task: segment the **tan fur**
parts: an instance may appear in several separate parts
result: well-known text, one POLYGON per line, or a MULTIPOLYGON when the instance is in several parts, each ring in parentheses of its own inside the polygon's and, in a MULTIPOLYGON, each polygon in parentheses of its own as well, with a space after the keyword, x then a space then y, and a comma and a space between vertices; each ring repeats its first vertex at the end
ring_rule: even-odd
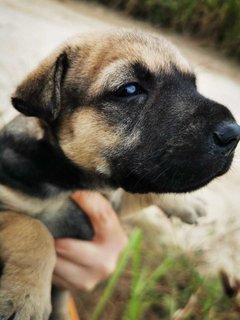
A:
POLYGON ((174 194, 144 194, 132 194, 125 192, 123 192, 121 203, 119 207, 119 211, 120 215, 127 216, 134 215, 142 210, 147 207, 154 205, 158 207, 165 214, 170 217, 177 217, 186 223, 193 224, 197 224, 198 218, 206 215, 205 204, 199 198, 194 196, 194 194, 189 195, 189 194, 184 195, 174 194))
POLYGON ((160 42, 153 43, 150 38, 147 44, 146 42, 146 38, 137 37, 136 39, 129 37, 129 39, 123 39, 119 34, 119 43, 113 42, 110 41, 109 46, 111 49, 107 53, 103 52, 105 58, 101 63, 97 62, 93 63, 92 70, 88 70, 92 73, 95 72, 96 79, 90 87, 88 92, 100 93, 104 86, 109 87, 114 89, 123 84, 126 79, 131 83, 131 78, 129 74, 128 67, 131 63, 138 61, 146 65, 153 73, 161 71, 169 72, 171 64, 175 65, 180 70, 184 72, 191 72, 191 69, 185 59, 180 54, 177 49, 165 40, 160 42))
POLYGON ((131 194, 119 188, 118 190, 114 192, 106 193, 105 196, 109 199, 120 216, 124 218, 135 215, 142 211, 144 209, 148 207, 153 205, 158 207, 161 211, 170 217, 174 216, 180 218, 183 222, 191 224, 196 224, 199 217, 205 216, 206 214, 205 205, 199 197, 197 197, 193 194, 187 194, 183 195, 177 194, 155 194, 151 193, 145 194, 131 194))
POLYGON ((0 294, 1 308, 1 316, 9 317, 9 303, 12 303, 16 309, 21 308, 20 315, 27 320, 31 314, 37 314, 40 319, 46 319, 51 310, 50 302, 51 280, 53 270, 55 262, 55 252, 53 240, 45 226, 40 222, 25 215, 18 214, 13 212, 1 212, 0 219, 0 230, 1 258, 4 262, 4 273, 1 279, 1 290, 0 294), (48 262, 46 265, 45 260, 46 258, 48 262), (4 301, 6 305, 4 309, 4 301), (31 261, 28 260, 31 256, 31 261))
POLYGON ((105 151, 109 154, 115 147, 116 149, 119 139, 119 134, 114 131, 94 109, 89 108, 85 108, 77 113, 73 113, 69 118, 64 120, 65 125, 61 127, 59 136, 60 138, 60 144, 66 155, 81 167, 91 170, 98 171, 107 175, 110 173, 110 170, 104 156, 105 151))
POLYGON ((154 36, 151 32, 151 36, 147 37, 146 33, 128 31, 124 29, 120 30, 113 29, 112 31, 102 31, 91 33, 77 35, 67 41, 56 50, 48 57, 44 59, 40 65, 31 73, 27 77, 18 88, 15 96, 24 96, 30 92, 32 87, 39 87, 46 79, 48 82, 48 87, 40 98, 44 100, 48 100, 52 84, 51 77, 53 70, 53 66, 57 58, 62 52, 66 52, 71 62, 71 72, 68 72, 66 82, 76 83, 80 85, 85 82, 89 83, 85 96, 94 96, 100 93, 106 87, 114 89, 120 85, 126 80, 131 81, 131 74, 129 74, 129 64, 136 62, 140 62, 146 65, 153 73, 161 71, 170 72, 173 65, 180 71, 187 73, 192 72, 192 68, 181 54, 177 48, 164 38, 158 35, 154 36))
POLYGON ((188 73, 193 71, 192 70, 185 58, 180 53, 177 48, 168 41, 158 35, 155 36, 153 42, 153 35, 147 37, 145 33, 137 32, 127 32, 125 29, 118 31, 114 29, 113 31, 92 33, 76 36, 66 42, 67 43, 59 48, 53 56, 55 57, 64 50, 69 54, 74 63, 73 67, 75 80, 80 83, 80 77, 87 78, 90 82, 89 90, 85 93, 90 95, 97 94, 105 87, 112 86, 116 87, 127 78, 130 82, 128 68, 129 64, 135 62, 141 62, 147 66, 151 72, 158 72, 160 71, 169 72, 171 65, 175 65, 178 70, 188 73), (125 77, 121 71, 126 71, 125 77))
POLYGON ((62 206, 66 199, 66 192, 55 197, 48 198, 44 199, 40 199, 36 197, 30 197, 25 194, 3 185, 0 185, 0 189, 1 199, 2 204, 0 203, 3 207, 18 212, 28 214, 34 217, 37 213, 38 214, 43 211, 47 211, 50 215, 52 212, 56 212, 62 206))

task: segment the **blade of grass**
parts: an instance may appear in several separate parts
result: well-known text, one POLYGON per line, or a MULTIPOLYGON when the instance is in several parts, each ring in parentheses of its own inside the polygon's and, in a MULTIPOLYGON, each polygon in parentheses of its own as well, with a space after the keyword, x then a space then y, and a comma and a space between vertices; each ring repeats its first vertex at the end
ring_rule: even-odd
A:
POLYGON ((166 257, 161 264, 161 265, 154 270, 150 277, 148 273, 144 272, 144 270, 141 270, 141 274, 139 268, 141 250, 140 243, 138 243, 139 246, 134 254, 133 278, 132 287, 132 291, 130 299, 127 306, 126 311, 124 315, 124 320, 135 320, 139 319, 150 306, 151 306, 152 302, 149 298, 149 292, 154 289, 154 288, 162 277, 168 272, 169 272, 174 265, 175 261, 174 257, 166 257))
POLYGON ((140 229, 135 229, 132 234, 130 238, 127 246, 122 255, 120 259, 117 267, 114 273, 110 279, 92 315, 91 320, 97 320, 102 313, 105 307, 107 302, 112 294, 117 283, 128 262, 132 254, 139 245, 141 241, 141 237, 142 233, 140 229))
POLYGON ((171 270, 175 263, 175 258, 170 256, 167 256, 161 263, 152 273, 150 277, 149 276, 144 279, 137 288, 139 291, 138 295, 141 302, 140 304, 139 313, 142 316, 151 305, 153 301, 149 298, 149 294, 156 286, 159 283, 160 279, 164 277, 171 270))
POLYGON ((166 273, 170 271, 170 269, 174 266, 175 260, 175 258, 170 256, 167 256, 162 262, 154 271, 151 275, 148 281, 146 281, 144 290, 143 289, 142 294, 144 294, 144 291, 148 290, 147 291, 151 290, 156 284, 166 273))
POLYGON ((126 308, 125 311, 123 319, 126 320, 135 320, 139 318, 139 313, 140 305, 139 307, 140 300, 138 296, 138 291, 137 289, 139 285, 140 269, 141 246, 142 240, 142 234, 141 234, 137 243, 134 249, 133 262, 133 270, 132 281, 131 292, 131 296, 128 303, 126 308))

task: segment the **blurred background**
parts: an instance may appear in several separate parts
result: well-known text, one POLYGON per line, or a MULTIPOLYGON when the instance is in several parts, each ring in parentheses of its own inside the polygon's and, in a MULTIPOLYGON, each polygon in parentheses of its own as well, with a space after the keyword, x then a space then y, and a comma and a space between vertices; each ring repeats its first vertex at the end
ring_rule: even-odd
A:
MULTIPOLYGON (((238 294, 240 277, 239 273, 240 259, 239 249, 240 245, 240 155, 238 147, 232 168, 228 174, 216 180, 193 195, 201 199, 206 206, 207 216, 199 219, 197 226, 183 224, 179 219, 169 219, 156 207, 149 208, 137 216, 122 221, 129 232, 137 226, 143 231, 133 242, 134 249, 131 254, 136 259, 126 258, 126 267, 122 271, 121 276, 110 292, 110 298, 103 302, 101 312, 95 310, 106 284, 101 285, 92 293, 78 293, 78 303, 81 313, 81 319, 105 319, 109 320, 120 319, 223 319, 227 320, 240 319, 240 306, 238 294)), ((199 91, 208 97, 228 106, 239 122, 240 120, 240 0, 202 0, 104 0, 83 2, 75 0, 0 0, 0 126, 9 121, 16 113, 11 106, 10 97, 15 87, 27 73, 58 45, 71 35, 94 29, 114 27, 137 28, 147 31, 159 32, 176 44, 193 66, 197 74, 199 91)))

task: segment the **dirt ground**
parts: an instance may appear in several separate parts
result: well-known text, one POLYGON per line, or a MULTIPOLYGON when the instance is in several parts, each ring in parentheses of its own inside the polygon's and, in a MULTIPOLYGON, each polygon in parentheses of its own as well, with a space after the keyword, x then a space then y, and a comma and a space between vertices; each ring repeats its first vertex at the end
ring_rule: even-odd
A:
MULTIPOLYGON (((1 0, 0 5, 0 98, 1 126, 16 114, 10 104, 10 96, 16 86, 25 74, 62 41, 73 34, 96 28, 106 28, 112 25, 119 27, 133 27, 148 30, 153 29, 147 24, 130 20, 96 6, 70 0, 65 1, 47 0, 1 0)), ((201 197, 206 203, 208 213, 207 217, 201 218, 197 226, 191 226, 183 224, 178 220, 170 221, 155 208, 150 208, 147 213, 155 223, 159 223, 160 235, 170 241, 180 244, 185 250, 202 249, 206 252, 207 269, 214 270, 220 267, 227 268, 233 275, 238 276, 238 267, 240 263, 240 254, 237 250, 240 246, 240 211, 239 207, 240 189, 240 153, 238 148, 234 163, 230 172, 196 193, 196 196, 201 197)), ((240 78, 239 65, 219 56, 219 53, 203 48, 198 44, 184 37, 160 31, 175 43, 193 65, 198 75, 198 84, 201 92, 207 96, 228 106, 240 122, 240 78)))

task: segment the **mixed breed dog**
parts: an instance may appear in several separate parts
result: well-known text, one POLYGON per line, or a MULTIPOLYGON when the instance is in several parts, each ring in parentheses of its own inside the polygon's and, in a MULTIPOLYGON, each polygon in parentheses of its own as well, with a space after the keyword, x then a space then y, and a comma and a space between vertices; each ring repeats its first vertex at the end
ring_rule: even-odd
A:
POLYGON ((107 196, 119 213, 127 208, 156 204, 166 211, 170 210, 188 222, 193 222, 203 209, 196 203, 184 204, 180 196, 173 198, 170 193, 182 193, 195 190, 228 171, 232 161, 234 151, 240 138, 240 130, 231 113, 226 107, 204 97, 197 91, 195 74, 187 62, 173 45, 159 35, 129 30, 112 30, 79 35, 66 42, 40 64, 18 87, 12 97, 12 104, 21 114, 1 130, 0 137, 0 320, 58 320, 69 319, 64 303, 65 291, 52 287, 51 280, 55 262, 54 237, 71 237, 90 240, 94 234, 90 221, 84 213, 69 197, 72 191, 80 189, 98 190, 107 196), (184 214, 193 204, 195 216, 184 214))

